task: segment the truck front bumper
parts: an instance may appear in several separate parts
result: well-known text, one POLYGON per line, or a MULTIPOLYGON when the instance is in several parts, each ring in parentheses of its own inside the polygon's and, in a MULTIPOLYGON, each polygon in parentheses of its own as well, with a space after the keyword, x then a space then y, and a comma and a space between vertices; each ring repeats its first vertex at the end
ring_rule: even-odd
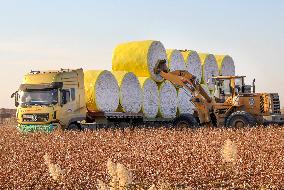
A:
POLYGON ((16 127, 22 132, 51 132, 55 130, 57 127, 58 129, 60 125, 58 124, 53 123, 49 124, 20 124, 16 127))

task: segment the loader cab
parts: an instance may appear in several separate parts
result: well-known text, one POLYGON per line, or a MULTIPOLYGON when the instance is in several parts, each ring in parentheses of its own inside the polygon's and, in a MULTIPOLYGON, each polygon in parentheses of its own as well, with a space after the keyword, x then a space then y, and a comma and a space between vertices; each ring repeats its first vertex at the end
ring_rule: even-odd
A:
POLYGON ((251 91, 252 87, 254 92, 254 82, 252 86, 250 85, 245 85, 244 80, 245 76, 216 76, 218 77, 213 77, 213 79, 215 82, 215 92, 214 96, 215 96, 217 102, 222 103, 224 103, 229 97, 233 98, 239 94, 244 93, 251 93, 251 91))

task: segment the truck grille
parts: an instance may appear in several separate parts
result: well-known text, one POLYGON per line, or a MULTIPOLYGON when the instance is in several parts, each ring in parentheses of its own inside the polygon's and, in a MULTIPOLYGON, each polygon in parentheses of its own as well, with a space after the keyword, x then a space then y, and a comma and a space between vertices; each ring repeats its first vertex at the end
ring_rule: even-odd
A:
POLYGON ((47 122, 49 119, 49 114, 47 113, 43 113, 45 114, 24 114, 22 115, 23 121, 24 122, 47 122))
POLYGON ((272 93, 271 95, 270 93, 271 99, 271 104, 272 114, 277 114, 275 115, 281 114, 280 107, 280 102, 278 93, 272 93))

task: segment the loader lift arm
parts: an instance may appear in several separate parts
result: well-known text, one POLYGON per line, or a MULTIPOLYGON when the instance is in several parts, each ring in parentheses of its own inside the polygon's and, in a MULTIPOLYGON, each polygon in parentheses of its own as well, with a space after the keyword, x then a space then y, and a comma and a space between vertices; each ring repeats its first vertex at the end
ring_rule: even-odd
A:
POLYGON ((195 105, 198 116, 201 125, 202 124, 208 124, 212 121, 210 115, 213 111, 213 104, 215 100, 208 95, 197 80, 195 76, 186 71, 182 70, 178 70, 170 72, 167 67, 166 64, 166 60, 159 60, 156 65, 154 70, 155 74, 159 74, 164 79, 169 81, 175 85, 176 87, 181 88, 190 92, 191 92, 192 96, 191 102, 195 105))

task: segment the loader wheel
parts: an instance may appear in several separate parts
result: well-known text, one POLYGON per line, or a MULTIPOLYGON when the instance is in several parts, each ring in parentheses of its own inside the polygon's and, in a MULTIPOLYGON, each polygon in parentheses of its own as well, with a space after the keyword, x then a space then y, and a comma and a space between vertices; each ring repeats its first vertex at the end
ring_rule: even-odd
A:
POLYGON ((255 126, 257 123, 255 118, 251 114, 244 111, 238 111, 233 113, 232 113, 228 118, 226 122, 226 127, 231 127, 242 128, 248 126, 255 126))
POLYGON ((199 126, 197 121, 193 115, 191 114, 181 114, 180 116, 176 118, 174 122, 174 126, 178 128, 197 128, 199 126))
POLYGON ((79 125, 80 124, 75 123, 71 123, 71 125, 70 123, 67 129, 73 131, 80 131, 81 129, 79 125))

